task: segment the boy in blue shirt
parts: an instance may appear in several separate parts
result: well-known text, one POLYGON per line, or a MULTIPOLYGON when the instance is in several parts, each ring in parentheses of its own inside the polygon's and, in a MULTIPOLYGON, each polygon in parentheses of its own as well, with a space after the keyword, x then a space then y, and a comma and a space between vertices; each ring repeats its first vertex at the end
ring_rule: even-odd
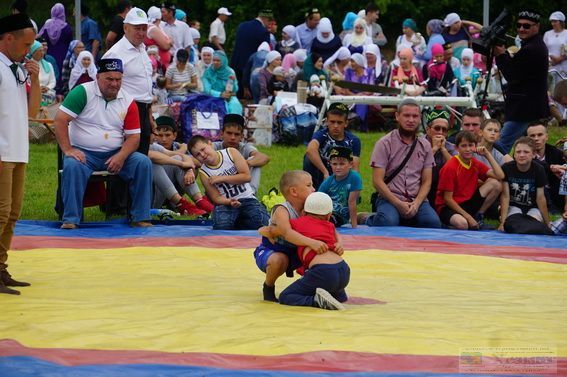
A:
POLYGON ((332 198, 333 204, 333 209, 331 221, 338 227, 349 222, 353 228, 357 228, 357 205, 362 187, 362 180, 360 175, 357 171, 353 170, 353 154, 350 148, 337 146, 330 149, 329 160, 333 174, 324 180, 318 190, 327 194, 332 198))

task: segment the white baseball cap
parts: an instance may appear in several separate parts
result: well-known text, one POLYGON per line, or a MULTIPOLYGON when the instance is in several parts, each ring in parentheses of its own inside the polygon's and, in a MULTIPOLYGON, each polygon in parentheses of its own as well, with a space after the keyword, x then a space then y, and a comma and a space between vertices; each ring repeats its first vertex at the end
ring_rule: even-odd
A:
POLYGON ((558 21, 565 22, 565 15, 560 11, 556 11, 552 13, 549 18, 550 21, 558 21))
POLYGON ((326 215, 332 213, 333 209, 333 203, 331 197, 325 193, 321 192, 314 192, 308 196, 305 202, 304 207, 304 211, 307 213, 319 215, 326 215))
POLYGON ((136 7, 133 7, 127 14, 125 18, 123 23, 125 24, 138 25, 148 24, 148 17, 146 13, 141 9, 136 7))
POLYGON ((217 13, 220 15, 224 15, 231 16, 232 14, 226 7, 222 7, 218 9, 217 13))

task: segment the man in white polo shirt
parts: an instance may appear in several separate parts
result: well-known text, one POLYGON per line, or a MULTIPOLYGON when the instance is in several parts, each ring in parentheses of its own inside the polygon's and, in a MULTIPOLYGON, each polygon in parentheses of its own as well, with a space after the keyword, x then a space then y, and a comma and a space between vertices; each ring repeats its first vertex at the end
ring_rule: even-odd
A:
POLYGON ((162 19, 160 26, 165 33, 173 40, 173 46, 170 50, 171 55, 175 56, 178 49, 185 49, 189 52, 190 48, 193 44, 193 40, 191 34, 189 25, 182 21, 176 19, 175 14, 176 7, 174 4, 166 2, 161 5, 162 19))
POLYGON ((217 10, 218 17, 212 22, 210 26, 209 41, 212 46, 215 50, 224 50, 224 44, 226 41, 226 35, 225 31, 224 24, 232 13, 227 10, 229 9, 222 7, 217 10))
POLYGON ((143 42, 147 32, 148 17, 144 11, 138 8, 132 8, 127 14, 124 21, 124 36, 104 54, 103 58, 122 59, 124 70, 122 85, 123 90, 133 97, 137 104, 140 121, 140 143, 138 149, 139 152, 147 155, 149 149, 153 120, 151 116, 152 86, 152 65, 143 42))
POLYGON ((64 154, 62 181, 62 197, 64 208, 62 229, 76 229, 81 219, 83 198, 87 183, 93 171, 107 170, 111 173, 118 174, 124 180, 129 182, 129 189, 132 200, 131 219, 131 226, 149 227, 152 181, 152 164, 148 157, 136 151, 140 140, 139 114, 136 103, 130 95, 121 88, 123 67, 120 59, 101 59, 96 81, 86 83, 76 87, 67 95, 55 117, 55 130, 58 143, 64 154))
POLYGON ((8 287, 13 286, 29 286, 29 283, 14 280, 7 270, 7 261, 15 224, 21 212, 24 191, 25 171, 29 156, 28 127, 28 116, 35 117, 39 110, 41 92, 39 82, 39 64, 32 59, 28 61, 23 65, 19 64, 24 58, 35 38, 36 34, 29 18, 23 14, 14 14, 0 19, 0 118, 2 122, 0 129, 0 293, 19 295, 19 291, 8 287), (30 84, 29 99, 26 93, 26 81, 30 84))

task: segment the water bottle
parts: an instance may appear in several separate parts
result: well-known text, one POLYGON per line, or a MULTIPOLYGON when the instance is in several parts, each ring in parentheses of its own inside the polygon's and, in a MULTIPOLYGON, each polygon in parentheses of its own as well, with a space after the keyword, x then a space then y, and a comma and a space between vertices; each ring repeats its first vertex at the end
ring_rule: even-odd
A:
POLYGON ((231 93, 233 92, 234 83, 235 79, 235 76, 230 76, 228 80, 227 81, 225 88, 225 91, 231 93))

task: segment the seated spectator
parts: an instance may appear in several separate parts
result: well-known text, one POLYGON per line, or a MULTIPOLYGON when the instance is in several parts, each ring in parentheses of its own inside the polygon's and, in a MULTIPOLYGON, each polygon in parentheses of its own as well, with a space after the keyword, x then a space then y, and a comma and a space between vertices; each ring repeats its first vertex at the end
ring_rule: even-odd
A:
POLYGON ((552 100, 550 103, 550 110, 551 114, 555 119, 558 125, 563 126, 567 126, 567 80, 562 80, 557 83, 555 87, 552 100))
POLYGON ((396 57, 402 49, 410 48, 413 52, 414 63, 418 63, 420 68, 423 63, 423 57, 426 51, 427 46, 424 38, 421 34, 417 32, 417 26, 415 20, 408 18, 403 21, 402 26, 402 30, 403 34, 398 37, 396 41, 396 57))
POLYGON ((166 88, 167 79, 163 76, 156 77, 156 82, 155 87, 153 91, 153 100, 152 102, 158 105, 168 105, 172 102, 169 99, 168 92, 166 88))
POLYGON ((543 121, 536 121, 529 124, 526 132, 528 137, 534 141, 535 149, 534 161, 541 164, 544 167, 547 178, 547 183, 545 187, 545 192, 548 205, 552 212, 560 212, 565 204, 565 198, 559 194, 559 188, 560 178, 563 172, 567 171, 567 166, 565 166, 565 160, 561 151, 552 145, 547 143, 549 137, 546 125, 543 121))
POLYGON ((198 91, 203 92, 203 87, 202 78, 205 72, 212 64, 213 55, 215 50, 212 47, 206 46, 201 49, 201 54, 200 52, 201 57, 194 67, 197 75, 198 87, 198 91))
POLYGON ((155 80, 158 74, 162 75, 166 73, 165 72, 161 63, 159 55, 159 51, 158 47, 154 45, 155 46, 149 46, 146 50, 151 63, 152 69, 152 79, 155 83, 155 80))
POLYGON ((427 84, 427 90, 429 93, 440 92, 440 95, 452 95, 452 85, 454 78, 454 74, 450 64, 445 61, 443 57, 443 47, 439 44, 437 44, 432 47, 432 53, 433 57, 423 68, 423 77, 427 84))
POLYGON ((268 164, 270 160, 269 156, 261 152, 254 146, 243 139, 244 134, 245 120, 241 115, 231 114, 226 114, 223 120, 223 127, 221 133, 221 140, 213 142, 213 148, 218 151, 222 149, 233 148, 237 150, 245 159, 250 171, 251 179, 250 184, 255 194, 260 186, 261 172, 261 168, 268 164))
POLYGON ((96 76, 97 72, 93 57, 91 53, 85 50, 80 53, 77 59, 77 61, 71 72, 69 80, 69 89, 72 90, 76 86, 88 82, 96 80, 96 76))
POLYGON ((343 42, 343 46, 347 47, 352 54, 357 53, 364 53, 364 46, 368 44, 373 44, 372 39, 367 33, 367 26, 365 21, 361 18, 357 18, 354 24, 354 31, 351 33, 344 36, 343 42))
POLYGON ((399 88, 405 87, 405 94, 411 96, 420 96, 426 89, 421 73, 412 63, 413 59, 413 51, 409 48, 404 48, 399 53, 399 66, 394 66, 394 67, 390 76, 390 81, 389 86, 399 88))
POLYGON ((474 66, 473 62, 473 58, 474 54, 473 50, 469 48, 465 48, 462 52, 461 57, 461 66, 454 70, 454 75, 459 81, 459 85, 464 86, 469 79, 473 89, 476 87, 478 79, 481 77, 480 71, 474 66))
POLYGON ((203 76, 203 85, 205 93, 214 97, 220 97, 224 99, 226 104, 227 113, 236 114, 242 114, 242 106, 236 96, 238 89, 238 84, 234 70, 228 66, 228 60, 225 53, 222 51, 215 51, 212 65, 205 72, 203 76))
MULTIPOLYGON (((47 53, 44 55, 44 59, 50 63, 53 66, 55 75, 57 82, 56 90, 60 84, 61 72, 61 66, 63 62, 59 64, 58 64, 53 56, 47 53)), ((43 38, 41 37, 37 37, 36 40, 41 43, 44 50, 45 51, 49 50, 48 49, 48 45, 47 41, 43 38)), ((65 49, 65 54, 67 50, 68 45, 65 49)))
MULTIPOLYGON (((479 145, 484 147, 494 158, 498 165, 501 166, 505 163, 509 162, 513 160, 511 156, 507 154, 504 154, 494 147, 495 143, 499 140, 501 129, 501 125, 499 121, 495 119, 485 119, 481 125, 481 135, 479 139, 479 145)), ((490 168, 490 163, 488 159, 476 152, 474 158, 483 163, 490 168)))
POLYGON ((276 51, 270 51, 266 56, 266 66, 259 71, 258 80, 259 89, 258 94, 259 94, 258 101, 266 100, 270 95, 268 91, 268 84, 272 77, 273 70, 277 67, 281 66, 282 59, 280 53, 276 51))
POLYGON ((286 80, 291 91, 292 86, 295 81, 297 74, 300 70, 297 64, 297 61, 294 54, 286 54, 282 60, 282 67, 284 71, 286 80))
POLYGON ((189 53, 184 49, 179 49, 176 53, 176 59, 175 64, 172 64, 168 67, 165 75, 166 79, 166 88, 169 94, 169 98, 173 101, 178 102, 182 102, 189 91, 193 89, 197 89, 198 84, 196 71, 191 63, 188 63, 189 53))
MULTIPOLYGON (((366 59, 361 53, 355 53, 351 55, 350 67, 346 68, 344 80, 350 82, 366 84, 374 84, 374 78, 371 73, 366 68, 366 59)), ((368 132, 368 117, 369 105, 361 104, 355 105, 354 110, 360 120, 360 130, 364 132, 368 132)), ((343 89, 345 95, 367 95, 370 93, 347 89, 343 89)))
POLYGON ((352 169, 353 165, 353 157, 351 148, 341 147, 333 147, 330 151, 330 161, 331 169, 333 174, 324 180, 318 190, 327 194, 332 198, 333 207, 331 220, 335 226, 339 227, 350 222, 352 228, 357 228, 357 206, 361 191, 363 187, 361 176, 358 172, 352 169))
MULTIPOLYGON (((269 103, 270 105, 274 103, 276 99, 278 92, 290 92, 288 81, 287 81, 284 69, 280 66, 275 68, 272 73, 272 77, 268 83, 268 92, 270 97, 269 103)), ((276 112, 281 108, 281 104, 278 102, 276 108, 276 112)))
POLYGON ((324 62, 321 56, 316 53, 311 53, 305 60, 302 70, 297 74, 297 80, 302 80, 309 83, 311 77, 314 75, 318 76, 320 79, 324 79, 327 82, 329 82, 329 75, 327 71, 323 67, 324 62))
POLYGON ((187 152, 187 145, 176 142, 177 134, 177 127, 173 118, 166 116, 161 116, 156 119, 156 132, 155 141, 150 147, 149 156, 152 162, 154 189, 153 208, 161 208, 166 199, 181 215, 203 215, 212 212, 214 207, 202 193, 196 182, 195 165, 193 160, 187 152), (194 201, 195 205, 184 198, 185 193, 194 201))
POLYGON ((354 22, 355 22, 357 18, 359 18, 357 14, 353 12, 347 12, 344 19, 342 23, 342 27, 343 29, 339 35, 341 41, 344 41, 344 37, 348 34, 352 33, 354 29, 354 22))
POLYGON ((441 220, 445 225, 462 230, 477 230, 483 225, 484 213, 498 197, 502 189, 500 181, 505 177, 501 168, 489 152, 482 146, 477 146, 477 138, 473 133, 462 131, 457 134, 456 141, 457 155, 452 157, 439 172, 439 182, 435 204, 441 220), (475 151, 480 155, 486 158, 490 163, 490 168, 473 158, 475 151), (479 180, 484 182, 478 187, 479 180))
POLYGON ((444 109, 431 109, 426 115, 426 130, 425 139, 431 144, 435 165, 432 170, 432 177, 431 188, 428 195, 428 201, 434 204, 437 193, 437 189, 439 180, 439 173, 441 169, 457 152, 453 143, 447 141, 447 137, 450 126, 449 127, 450 114, 448 110, 444 109))
POLYGON ((532 163, 535 156, 535 143, 528 137, 522 137, 514 143, 514 159, 501 167, 505 175, 502 185, 500 216, 501 221, 498 230, 504 231, 504 223, 509 216, 516 214, 522 214, 530 216, 541 222, 545 223, 549 227, 550 221, 544 189, 547 183, 546 175, 544 169, 540 164, 532 163))
MULTIPOLYGON (((484 116, 481 109, 477 108, 468 108, 463 112, 460 130, 464 131, 468 131, 476 135, 477 135, 479 142, 482 135, 481 125, 484 120, 484 116)), ((451 142, 455 144, 455 139, 456 133, 447 139, 451 142)))
POLYGON ((375 44, 370 44, 364 46, 364 55, 366 59, 367 65, 367 69, 370 76, 373 80, 372 84, 379 84, 382 80, 382 62, 381 55, 379 47, 375 44))
POLYGON ((426 51, 423 56, 425 61, 429 61, 433 58, 432 51, 432 46, 435 44, 439 44, 443 45, 445 42, 441 34, 443 30, 443 21, 439 19, 432 19, 427 22, 426 28, 426 32, 429 37, 427 44, 426 51))
POLYGON ((213 213, 213 229, 222 229, 226 230, 235 229, 257 229, 268 224, 269 216, 265 208, 256 198, 250 185, 251 175, 246 161, 236 149, 230 147, 219 151, 214 150, 210 141, 198 135, 190 139, 187 147, 190 152, 201 164, 200 172, 201 180, 207 194, 215 205, 213 213))
POLYGON ((454 51, 453 47, 451 43, 444 43, 443 46, 444 52, 443 57, 445 61, 445 62, 450 63, 449 64, 453 70, 456 70, 461 64, 460 60, 456 57, 454 55, 454 51))
POLYGON ((326 116, 325 128, 318 130, 313 136, 307 147, 303 163, 303 170, 311 174, 313 181, 313 185, 316 189, 320 186, 324 179, 328 178, 332 172, 329 159, 331 149, 338 146, 350 148, 353 152, 353 169, 359 172, 359 162, 361 147, 360 139, 357 136, 346 130, 349 107, 341 103, 332 103, 327 111, 326 116))
POLYGON ((373 185, 378 194, 375 205, 377 212, 366 219, 366 224, 370 226, 392 226, 403 225, 433 228, 441 228, 439 217, 428 202, 427 198, 431 185, 432 169, 434 165, 433 153, 430 145, 425 139, 417 137, 421 114, 418 103, 413 98, 405 98, 398 106, 396 117, 399 127, 376 142, 371 158, 371 166, 373 170, 373 185))
POLYGON ((321 19, 317 28, 317 37, 313 40, 311 48, 311 53, 316 53, 320 55, 325 62, 329 58, 342 46, 340 38, 334 34, 331 22, 328 18, 325 17, 321 19))
POLYGON ((249 99, 254 98, 258 98, 259 95, 258 92, 252 94, 252 87, 258 89, 258 73, 261 68, 263 68, 266 61, 266 57, 270 49, 268 42, 262 42, 258 47, 257 51, 250 56, 247 61, 243 71, 242 82, 243 89, 245 98, 249 99))
MULTIPOLYGON (((324 62, 323 68, 328 71, 330 76, 332 80, 344 80, 346 70, 350 63, 351 55, 350 51, 345 47, 340 47, 335 53, 324 62)), ((344 94, 344 92, 337 91, 337 93, 344 94)))
POLYGON ((189 47, 189 62, 194 65, 199 61, 200 55, 199 47, 200 41, 201 36, 199 31, 197 29, 191 28, 190 29, 191 36, 194 44, 189 47))
POLYGON ((70 43, 61 71, 61 75, 60 86, 58 87, 57 94, 61 99, 66 96, 69 91, 69 80, 71 72, 76 63, 78 56, 85 48, 83 42, 79 40, 74 40, 70 43))
POLYGON ((282 30, 282 41, 277 42, 275 50, 279 52, 283 57, 287 54, 293 53, 293 52, 301 47, 298 41, 297 36, 296 30, 295 26, 291 25, 286 25, 282 30))
POLYGON ((148 157, 136 151, 140 141, 140 124, 137 106, 133 98, 121 89, 122 71, 122 61, 118 59, 101 59, 96 81, 85 83, 74 88, 65 99, 55 117, 55 130, 58 143, 64 155, 61 188, 64 208, 62 229, 76 229, 80 223, 83 206, 83 197, 87 183, 93 171, 106 170, 129 182, 129 191, 132 199, 131 226, 146 227, 151 226, 150 220, 151 188, 152 179, 151 170, 151 162, 148 157))
POLYGON ((472 26, 471 30, 473 34, 480 32, 483 26, 475 22, 465 20, 461 20, 460 16, 456 13, 449 13, 445 18, 443 22, 445 27, 442 36, 446 43, 451 43, 454 49, 454 54, 457 59, 460 59, 462 51, 465 48, 470 47, 471 37, 468 27, 472 26))
POLYGON ((38 62, 40 68, 39 79, 41 90, 41 106, 48 106, 54 103, 56 99, 56 94, 55 90, 56 82, 55 74, 53 66, 43 58, 45 53, 41 43, 37 41, 34 41, 27 56, 28 59, 32 59, 38 62))

